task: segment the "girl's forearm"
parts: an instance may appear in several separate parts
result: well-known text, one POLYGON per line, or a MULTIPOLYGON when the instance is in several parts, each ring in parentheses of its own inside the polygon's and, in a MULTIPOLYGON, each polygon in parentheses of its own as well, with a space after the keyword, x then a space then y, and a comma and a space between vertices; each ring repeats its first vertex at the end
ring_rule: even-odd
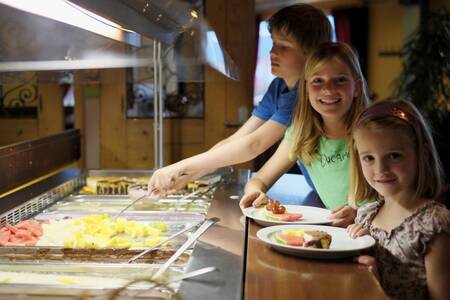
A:
POLYGON ((267 187, 259 178, 255 177, 254 177, 246 184, 245 189, 245 193, 252 193, 257 191, 261 192, 265 192, 267 191, 267 187))

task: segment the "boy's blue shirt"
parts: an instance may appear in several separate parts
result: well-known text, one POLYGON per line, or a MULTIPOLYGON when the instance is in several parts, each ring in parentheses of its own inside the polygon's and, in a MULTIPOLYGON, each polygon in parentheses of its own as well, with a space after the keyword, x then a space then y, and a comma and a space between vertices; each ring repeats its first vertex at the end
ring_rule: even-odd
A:
MULTIPOLYGON (((297 100, 297 93, 299 86, 298 82, 292 90, 288 90, 285 82, 282 78, 276 77, 271 83, 267 91, 258 105, 253 111, 252 115, 258 118, 266 121, 271 120, 275 121, 287 127, 291 125, 292 118, 297 100)), ((306 169, 302 163, 298 162, 299 167, 305 177, 306 180, 313 190, 316 190, 309 175, 306 169)))
POLYGON ((298 84, 297 83, 293 89, 288 90, 286 85, 283 79, 276 77, 271 83, 268 89, 262 99, 252 113, 256 117, 265 121, 270 120, 275 121, 287 127, 291 124, 291 118, 297 97, 298 84))

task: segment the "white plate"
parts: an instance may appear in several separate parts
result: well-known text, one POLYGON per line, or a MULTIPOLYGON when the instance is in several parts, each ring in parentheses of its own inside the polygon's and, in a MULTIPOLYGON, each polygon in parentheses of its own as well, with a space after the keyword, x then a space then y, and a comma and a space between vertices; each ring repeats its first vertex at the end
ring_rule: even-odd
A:
POLYGON ((271 220, 266 217, 264 213, 265 207, 256 208, 252 207, 244 208, 243 210, 243 214, 252 219, 257 223, 262 226, 266 226, 286 224, 327 224, 332 222, 328 218, 331 211, 327 209, 309 206, 289 205, 284 205, 288 213, 300 213, 303 215, 303 219, 296 221, 281 221, 271 220))
POLYGON ((375 243, 375 241, 371 236, 367 235, 353 239, 348 234, 345 228, 315 225, 279 225, 263 228, 257 232, 257 237, 271 246, 278 251, 288 254, 297 256, 310 258, 329 259, 340 258, 358 255, 361 250, 372 247, 375 243), (332 236, 332 241, 329 249, 325 249, 307 248, 280 244, 275 241, 274 237, 274 233, 289 229, 314 230, 321 230, 326 232, 332 236))

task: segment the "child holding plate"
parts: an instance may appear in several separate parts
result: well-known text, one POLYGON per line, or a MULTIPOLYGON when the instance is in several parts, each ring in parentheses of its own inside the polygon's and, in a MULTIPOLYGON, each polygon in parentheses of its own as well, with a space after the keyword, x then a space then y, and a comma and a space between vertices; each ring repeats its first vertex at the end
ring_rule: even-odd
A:
POLYGON ((291 127, 287 130, 284 139, 273 156, 246 185, 245 194, 241 200, 241 206, 246 207, 251 205, 256 206, 267 203, 268 199, 265 193, 274 182, 284 173, 290 169, 297 159, 304 164, 319 196, 326 208, 334 210, 330 217, 334 226, 346 226, 352 223, 356 214, 356 209, 347 204, 349 181, 349 158, 348 141, 352 127, 357 116, 366 106, 368 102, 368 95, 367 88, 356 53, 347 45, 343 43, 323 43, 306 59, 304 77, 301 82, 301 91, 291 127))
POLYGON ((362 206, 358 211, 355 224, 349 226, 347 230, 352 238, 369 233, 377 242, 370 256, 365 255, 357 258, 358 262, 368 266, 376 275, 388 295, 397 299, 450 299, 450 260, 448 254, 450 247, 450 211, 442 204, 434 200, 439 194, 442 184, 441 166, 429 128, 417 109, 410 102, 404 101, 376 103, 361 114, 353 131, 350 147, 351 161, 351 199, 357 201, 370 198, 379 200, 362 206))

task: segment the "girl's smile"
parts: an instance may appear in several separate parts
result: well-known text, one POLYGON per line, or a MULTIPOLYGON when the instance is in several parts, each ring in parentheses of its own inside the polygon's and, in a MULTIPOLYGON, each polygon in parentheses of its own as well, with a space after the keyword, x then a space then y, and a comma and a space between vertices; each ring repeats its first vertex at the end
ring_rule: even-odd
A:
POLYGON ((405 199, 411 196, 414 191, 417 173, 417 166, 415 145, 411 138, 402 131, 392 128, 387 129, 361 128, 355 134, 355 144, 358 151, 359 158, 364 176, 370 185, 381 195, 386 198, 405 199))
POLYGON ((353 99, 359 92, 359 86, 353 77, 349 68, 337 59, 333 58, 316 71, 307 82, 308 86, 308 94, 311 105, 322 117, 326 121, 330 119, 335 121, 343 118, 349 110, 353 103, 353 99))

